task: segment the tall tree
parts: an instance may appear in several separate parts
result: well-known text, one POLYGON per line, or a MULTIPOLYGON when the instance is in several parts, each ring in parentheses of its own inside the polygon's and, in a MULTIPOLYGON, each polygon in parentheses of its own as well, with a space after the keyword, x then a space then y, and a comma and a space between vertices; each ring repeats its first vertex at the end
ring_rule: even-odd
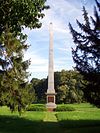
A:
POLYGON ((81 32, 76 31, 69 22, 69 27, 72 35, 73 37, 74 43, 76 44, 76 48, 72 50, 73 59, 76 64, 76 68, 84 77, 86 81, 87 79, 87 84, 85 89, 84 90, 85 95, 87 99, 87 101, 98 106, 100 106, 100 18, 99 14, 100 10, 100 3, 96 0, 95 0, 98 8, 99 9, 98 11, 96 7, 94 7, 94 17, 91 17, 89 18, 88 14, 84 6, 83 8, 83 12, 84 22, 86 23, 80 23, 77 19, 76 21, 81 31, 81 32), (91 18, 91 22, 90 20, 91 18))
POLYGON ((8 105, 12 111, 16 109, 20 112, 22 108, 25 108, 26 104, 34 99, 34 93, 31 89, 31 85, 28 83, 27 78, 29 75, 26 71, 30 63, 30 61, 29 60, 25 61, 23 59, 24 55, 24 51, 27 50, 28 46, 26 43, 27 35, 23 35, 23 29, 26 27, 33 29, 36 28, 40 28, 41 24, 39 20, 45 16, 42 12, 44 9, 48 9, 48 6, 45 6, 45 4, 46 0, 4 0, 6 1, 2 0, 0 2, 0 50, 0 80, 1 78, 0 85, 0 103, 8 105), (33 96, 32 94, 31 92, 33 92, 33 96))
POLYGON ((5 59, 3 59, 6 63, 6 65, 5 66, 3 62, 3 65, 1 64, 3 72, 3 74, 1 76, 2 78, 0 86, 0 94, 1 94, 0 98, 1 104, 5 104, 10 107, 10 108, 13 112, 16 108, 20 113, 22 108, 25 108, 26 104, 28 104, 28 102, 30 102, 31 95, 32 95, 33 97, 32 101, 34 98, 33 93, 30 95, 31 87, 27 82, 28 72, 26 71, 30 63, 30 61, 24 61, 23 58, 23 51, 27 49, 28 46, 24 43, 24 41, 21 37, 21 35, 19 39, 15 38, 12 33, 8 32, 7 34, 3 33, 1 38, 1 42, 2 42, 7 45, 3 46, 3 51, 2 49, 3 56, 0 57, 5 59), (26 98, 27 95, 27 100, 26 98))

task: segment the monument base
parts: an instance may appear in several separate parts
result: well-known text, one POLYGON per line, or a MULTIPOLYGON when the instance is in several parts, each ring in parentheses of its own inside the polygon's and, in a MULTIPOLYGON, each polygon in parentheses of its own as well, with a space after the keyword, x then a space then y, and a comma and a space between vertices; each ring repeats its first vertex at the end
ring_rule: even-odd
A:
POLYGON ((47 97, 47 102, 46 107, 48 111, 54 111, 54 109, 55 109, 57 105, 55 103, 55 95, 56 95, 55 91, 53 92, 48 92, 46 93, 47 97))
POLYGON ((51 103, 47 103, 46 106, 47 110, 51 112, 55 110, 54 109, 58 106, 54 103, 50 102, 51 103))

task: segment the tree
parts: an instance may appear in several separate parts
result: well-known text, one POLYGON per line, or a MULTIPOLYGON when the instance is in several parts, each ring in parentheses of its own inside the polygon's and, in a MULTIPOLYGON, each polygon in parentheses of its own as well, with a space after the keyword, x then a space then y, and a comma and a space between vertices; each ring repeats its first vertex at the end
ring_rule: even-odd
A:
POLYGON ((26 105, 33 101, 35 96, 35 95, 32 90, 32 94, 31 92, 31 88, 32 88, 27 81, 28 73, 27 71, 26 71, 30 63, 30 61, 23 61, 23 51, 27 49, 28 46, 25 44, 24 43, 23 39, 20 38, 18 39, 15 38, 12 33, 6 33, 8 34, 3 33, 1 39, 1 43, 2 41, 5 45, 6 44, 3 48, 4 52, 1 53, 3 53, 5 52, 1 58, 4 58, 4 61, 7 62, 5 66, 3 63, 2 69, 3 71, 2 78, 0 86, 0 92, 1 96, 0 97, 1 105, 6 105, 10 107, 11 111, 13 111, 17 109, 20 113, 23 107, 25 110, 26 105), (27 100, 26 98, 27 96, 27 100))
POLYGON ((29 75, 26 71, 30 63, 30 61, 29 60, 25 61, 23 59, 24 55, 24 51, 27 50, 28 46, 26 43, 27 35, 24 35, 23 30, 26 27, 33 29, 36 28, 40 28, 41 24, 39 20, 45 16, 42 12, 44 9, 48 9, 48 6, 45 6, 45 0, 20 0, 4 0, 6 1, 1 0, 0 3, 0 51, 0 80, 1 78, 0 85, 0 101, 1 105, 4 104, 8 105, 13 112, 17 107, 17 109, 20 113, 22 108, 24 108, 29 103, 33 101, 35 97, 34 93, 35 92, 30 89, 32 88, 30 84, 28 83, 27 79, 29 75), (33 96, 32 93, 33 92, 33 96))
POLYGON ((48 9, 50 7, 45 5, 46 0, 4 0, 6 1, 2 0, 0 2, 0 15, 1 13, 0 18, 0 33, 1 35, 3 31, 8 27, 9 28, 10 26, 10 32, 15 34, 16 35, 20 34, 24 27, 27 27, 32 29, 36 28, 40 28, 42 24, 41 23, 39 20, 44 17, 44 13, 42 12, 44 9, 48 9))
POLYGON ((35 78, 34 77, 31 81, 31 84, 34 89, 36 94, 37 100, 36 102, 39 103, 45 103, 46 101, 46 93, 45 95, 47 88, 47 79, 40 79, 42 80, 35 78))
POLYGON ((76 64, 76 67, 75 67, 84 77, 84 78, 87 82, 86 88, 84 90, 85 97, 87 98, 87 101, 98 106, 100 106, 100 18, 99 14, 100 10, 100 3, 96 0, 97 8, 98 6, 99 12, 94 6, 94 17, 91 17, 91 22, 85 7, 83 7, 83 12, 84 22, 86 23, 80 23, 77 19, 76 21, 81 31, 82 32, 78 32, 75 30, 74 29, 70 23, 69 22, 69 27, 72 35, 73 37, 74 43, 76 44, 76 48, 72 50, 73 59, 76 64))
POLYGON ((57 100, 58 103, 65 103, 66 98, 68 90, 69 89, 67 85, 62 85, 58 87, 57 100))

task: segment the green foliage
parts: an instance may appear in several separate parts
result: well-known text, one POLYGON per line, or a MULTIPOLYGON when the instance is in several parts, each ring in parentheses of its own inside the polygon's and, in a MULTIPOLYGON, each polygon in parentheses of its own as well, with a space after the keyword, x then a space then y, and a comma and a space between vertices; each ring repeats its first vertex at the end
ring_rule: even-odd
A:
POLYGON ((44 103, 47 101, 45 100, 46 98, 45 92, 47 91, 47 87, 48 83, 47 84, 47 79, 40 79, 42 80, 34 78, 31 80, 31 84, 32 86, 35 90, 35 91, 37 98, 37 103, 44 103))
MULTIPOLYGON (((76 71, 74 70, 73 72, 72 70, 68 71, 63 70, 60 72, 55 72, 54 75, 55 80, 54 78, 55 89, 57 93, 56 98, 56 103, 75 103, 75 102, 79 103, 84 101, 85 100, 84 98, 84 94, 82 90, 84 87, 83 82, 85 85, 85 81, 84 81, 82 76, 76 71)), ((45 93, 46 93, 48 85, 48 79, 40 79, 42 80, 34 78, 31 81, 31 83, 33 87, 35 90, 35 92, 37 96, 37 102, 44 103, 46 102, 46 97, 45 93)))
MULTIPOLYGON (((5 29, 8 31, 6 31, 2 34, 3 38, 3 41, 1 38, 1 42, 5 44, 1 44, 3 49, 1 49, 2 54, 1 59, 4 58, 7 63, 7 65, 6 65, 2 63, 1 65, 3 73, 1 76, 0 89, 1 89, 0 92, 1 96, 0 97, 1 104, 6 105, 9 107, 10 107, 11 111, 13 111, 17 110, 21 113, 22 108, 24 109, 26 105, 29 101, 30 102, 31 97, 30 94, 31 89, 31 85, 29 85, 29 84, 26 80, 29 74, 28 75, 27 71, 26 71, 30 63, 30 61, 23 61, 23 53, 26 49, 28 47, 25 43, 21 42, 25 40, 21 39, 16 39, 18 38, 14 37, 14 34, 9 32, 9 29, 5 29), (27 99, 26 101, 26 96, 28 96, 27 99), (5 51, 5 55, 4 53, 5 51)), ((33 92, 31 95, 34 95, 34 94, 33 92)), ((33 100, 34 98, 34 96, 33 96, 33 100)))
POLYGON ((77 70, 82 74, 84 78, 87 82, 85 89, 83 89, 85 96, 85 97, 87 100, 89 102, 95 105, 100 106, 100 44, 100 13, 100 3, 96 0, 95 0, 97 5, 98 9, 94 8, 94 17, 91 17, 91 22, 89 16, 85 8, 86 7, 83 7, 83 11, 84 23, 80 23, 77 19, 77 24, 81 32, 79 32, 75 30, 74 29, 70 23, 69 26, 71 33, 73 37, 73 40, 76 45, 76 48, 72 50, 73 59, 76 64, 76 70, 77 70))
POLYGON ((28 111, 41 111, 39 112, 43 111, 47 111, 46 106, 41 104, 33 104, 29 105, 26 109, 28 111))
POLYGON ((10 1, 6 0, 1 0, 0 3, 0 15, 1 13, 0 18, 0 34, 5 30, 6 26, 7 23, 9 28, 10 26, 10 32, 15 34, 16 35, 20 34, 24 27, 27 27, 32 29, 35 28, 40 28, 41 26, 41 22, 38 20, 41 19, 44 17, 44 13, 42 12, 44 9, 48 9, 49 7, 50 6, 46 6, 45 3, 47 1, 43 0, 19 0, 21 1, 17 0, 8 0, 10 1))
POLYGON ((60 112, 61 112, 64 111, 62 112, 69 111, 75 111, 75 108, 67 105, 62 105, 64 104, 60 105, 57 105, 57 109, 56 107, 55 111, 60 112))
POLYGON ((44 13, 42 11, 49 8, 49 7, 45 5, 46 0, 1 0, 0 3, 0 52, 0 105, 6 105, 13 111, 18 110, 21 114, 22 109, 25 109, 26 105, 32 103, 35 99, 35 94, 34 90, 27 80, 29 75, 27 71, 27 69, 30 64, 30 60, 24 60, 24 53, 28 48, 29 47, 26 43, 27 37, 28 36, 23 33, 23 29, 26 27, 31 29, 35 28, 39 28, 41 27, 41 23, 42 22, 38 21, 44 17, 44 13))
POLYGON ((63 103, 65 101, 68 90, 69 89, 67 85, 61 85, 60 87, 59 85, 57 96, 57 100, 60 99, 60 102, 63 103))
POLYGON ((62 71, 58 73, 57 71, 57 74, 59 78, 56 79, 56 72, 55 75, 55 82, 56 80, 55 87, 56 91, 58 95, 57 96, 57 103, 73 103, 77 102, 79 103, 84 101, 84 94, 82 90, 84 87, 84 85, 82 85, 83 78, 78 72, 74 70, 75 71, 70 70, 68 71, 62 70, 62 71), (57 81, 56 81, 57 79, 59 80, 57 81), (62 100, 63 98, 63 102, 62 100))

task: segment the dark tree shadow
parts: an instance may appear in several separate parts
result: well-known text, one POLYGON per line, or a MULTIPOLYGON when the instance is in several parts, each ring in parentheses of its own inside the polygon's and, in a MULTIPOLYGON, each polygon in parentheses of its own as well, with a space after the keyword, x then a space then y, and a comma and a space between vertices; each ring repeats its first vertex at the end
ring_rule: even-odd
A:
POLYGON ((67 130, 67 133, 100 133, 100 120, 63 120, 65 121, 60 121, 59 123, 62 128, 67 130))
POLYGON ((61 133, 62 129, 61 128, 57 122, 48 122, 38 121, 34 121, 18 117, 10 116, 0 116, 0 133, 55 133, 57 130, 57 133, 61 133))
POLYGON ((0 133, 100 133, 100 120, 76 120, 78 121, 69 120, 57 122, 48 122, 38 121, 34 121, 27 119, 16 116, 17 117, 13 116, 0 116, 0 133))

